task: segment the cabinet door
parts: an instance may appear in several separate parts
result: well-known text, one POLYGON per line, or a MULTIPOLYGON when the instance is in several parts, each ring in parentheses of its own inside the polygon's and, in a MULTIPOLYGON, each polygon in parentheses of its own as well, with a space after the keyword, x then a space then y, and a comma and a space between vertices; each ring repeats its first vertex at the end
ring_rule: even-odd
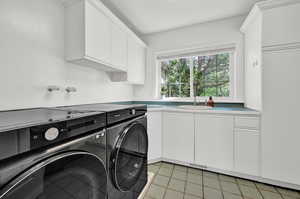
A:
POLYGON ((298 103, 300 98, 299 85, 299 79, 300 69, 299 64, 300 50, 279 50, 277 49, 272 52, 266 52, 263 56, 263 89, 264 93, 263 102, 264 106, 262 116, 261 143, 262 151, 262 177, 289 183, 300 185, 300 171, 299 167, 300 163, 300 154, 299 156, 300 146, 299 141, 300 141, 299 118, 300 107, 298 103), (279 95, 277 91, 284 91, 288 93, 289 102, 283 105, 282 102, 286 100, 286 95, 279 95), (280 77, 281 81, 277 81, 280 77))
POLYGON ((175 160, 188 163, 194 163, 194 117, 193 113, 184 113, 168 112, 164 112, 163 115, 163 157, 169 159, 175 160))
POLYGON ((246 174, 258 176, 259 174, 259 135, 258 131, 250 130, 235 129, 235 171, 246 174))
POLYGON ((121 30, 116 24, 112 23, 112 58, 111 56, 112 63, 115 67, 121 70, 126 71, 127 69, 127 37, 126 33, 121 30))
POLYGON ((134 84, 142 84, 144 83, 145 69, 145 48, 138 43, 134 38, 128 36, 128 81, 134 84))
POLYGON ((138 82, 138 84, 144 84, 145 79, 145 75, 146 59, 146 50, 144 46, 138 45, 137 61, 136 72, 138 74, 138 78, 137 76, 136 82, 138 82))
POLYGON ((160 112, 148 112, 147 119, 147 128, 149 142, 148 159, 151 160, 149 161, 158 159, 162 157, 162 113, 160 112))
POLYGON ((111 22, 107 16, 103 13, 94 5, 90 2, 89 1, 85 1, 85 29, 86 27, 85 36, 85 50, 86 56, 88 56, 101 61, 103 62, 110 63, 111 49, 111 22))
POLYGON ((233 170, 233 155, 234 151, 233 146, 234 146, 233 139, 233 125, 234 121, 232 116, 226 116, 206 115, 196 114, 195 117, 195 163, 197 164, 224 170, 233 170))

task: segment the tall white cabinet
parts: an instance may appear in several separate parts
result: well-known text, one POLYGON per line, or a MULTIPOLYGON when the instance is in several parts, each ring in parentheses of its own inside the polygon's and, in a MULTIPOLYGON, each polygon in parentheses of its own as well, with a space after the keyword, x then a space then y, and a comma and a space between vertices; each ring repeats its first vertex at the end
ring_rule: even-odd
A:
MULTIPOLYGON (((291 186, 296 185, 300 186, 300 157, 298 153, 300 150, 299 139, 300 141, 299 124, 299 114, 300 108, 298 104, 300 97, 299 86, 300 82, 299 79, 300 69, 299 65, 300 53, 300 28, 299 23, 300 11, 300 1, 290 1, 279 0, 275 1, 264 1, 256 4, 242 26, 241 30, 245 33, 246 44, 251 42, 253 46, 246 45, 246 66, 254 73, 246 73, 246 79, 254 79, 259 77, 259 89, 255 89, 249 80, 246 84, 246 88, 249 88, 253 96, 261 96, 254 100, 254 106, 259 103, 262 111, 261 118, 261 176, 266 179, 280 181, 284 183, 289 183, 291 186), (253 59, 251 48, 256 48, 258 53, 253 59)), ((239 145, 246 144, 244 140, 248 139, 254 143, 257 138, 255 134, 246 133, 242 134, 244 138, 238 136, 239 145)), ((247 169, 245 165, 240 165, 240 169, 247 169)), ((251 101, 251 97, 245 100, 251 101)))
POLYGON ((65 50, 66 60, 79 65, 93 67, 107 72, 112 81, 118 82, 125 81, 134 84, 143 84, 145 78, 146 56, 146 51, 147 47, 145 43, 122 22, 108 9, 98 0, 69 0, 65 5, 65 50))

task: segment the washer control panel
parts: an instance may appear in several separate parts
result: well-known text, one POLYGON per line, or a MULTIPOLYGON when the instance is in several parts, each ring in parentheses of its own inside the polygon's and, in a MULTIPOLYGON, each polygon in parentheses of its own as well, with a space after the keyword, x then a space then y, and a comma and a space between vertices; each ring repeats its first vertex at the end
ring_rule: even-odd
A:
POLYGON ((54 144, 73 137, 89 133, 89 132, 94 133, 95 130, 98 131, 102 129, 106 126, 106 114, 99 114, 101 115, 96 115, 65 121, 59 122, 55 122, 43 125, 31 127, 30 130, 30 149, 34 149, 47 146, 47 145, 54 144))

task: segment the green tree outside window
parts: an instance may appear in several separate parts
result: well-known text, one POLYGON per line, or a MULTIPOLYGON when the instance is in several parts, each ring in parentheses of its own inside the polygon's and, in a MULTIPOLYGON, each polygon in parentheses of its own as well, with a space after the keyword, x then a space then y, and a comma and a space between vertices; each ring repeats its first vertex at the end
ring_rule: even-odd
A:
POLYGON ((211 55, 203 56, 194 56, 182 58, 166 60, 167 61, 161 61, 161 97, 191 97, 191 85, 196 85, 196 93, 193 95, 200 96, 230 97, 230 73, 229 69, 230 63, 230 53, 222 53, 220 54, 211 55))

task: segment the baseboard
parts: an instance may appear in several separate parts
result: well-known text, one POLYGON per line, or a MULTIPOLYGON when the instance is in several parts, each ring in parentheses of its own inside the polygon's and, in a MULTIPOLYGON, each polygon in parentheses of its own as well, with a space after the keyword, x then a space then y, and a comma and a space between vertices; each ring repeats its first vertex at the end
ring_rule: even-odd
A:
POLYGON ((161 158, 155 158, 157 159, 152 159, 148 160, 148 164, 150 164, 162 161, 164 160, 161 158))

